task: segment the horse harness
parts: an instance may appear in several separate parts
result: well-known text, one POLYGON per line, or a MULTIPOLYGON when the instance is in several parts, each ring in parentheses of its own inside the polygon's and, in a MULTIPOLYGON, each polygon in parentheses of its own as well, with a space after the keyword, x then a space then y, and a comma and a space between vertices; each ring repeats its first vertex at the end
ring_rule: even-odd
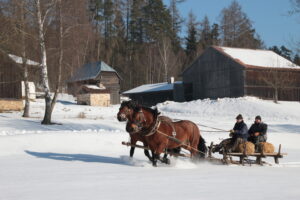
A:
MULTIPOLYGON (((155 123, 152 128, 143 130, 138 133, 142 134, 142 135, 147 137, 152 135, 156 133, 158 133, 165 136, 166 137, 170 140, 176 143, 190 148, 200 153, 205 153, 201 151, 195 148, 194 148, 188 144, 185 143, 176 138, 176 132, 174 127, 172 123, 168 122, 167 120, 163 120, 158 117, 157 116, 155 123), (172 136, 170 136, 163 132, 159 130, 159 128, 162 122, 164 122, 168 124, 172 127, 173 131, 172 132, 172 136)), ((146 122, 146 119, 142 110, 141 111, 140 109, 139 114, 141 114, 143 119, 141 122, 134 122, 136 123, 138 127, 142 127, 142 123, 143 122, 146 122)))

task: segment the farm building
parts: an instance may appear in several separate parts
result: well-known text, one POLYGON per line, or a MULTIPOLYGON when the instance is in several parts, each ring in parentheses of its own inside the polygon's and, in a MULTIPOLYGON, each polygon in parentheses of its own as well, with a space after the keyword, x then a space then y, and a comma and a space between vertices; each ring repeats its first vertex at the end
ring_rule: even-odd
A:
POLYGON ((125 96, 127 96, 131 99, 137 101, 141 104, 147 106, 151 106, 168 100, 171 101, 184 101, 183 96, 183 90, 182 83, 181 81, 177 81, 175 82, 171 81, 169 82, 158 83, 152 84, 146 84, 121 93, 125 96))
POLYGON ((266 99, 272 99, 276 97, 280 100, 300 101, 300 67, 288 60, 272 51, 266 50, 261 50, 234 48, 212 46, 205 50, 202 55, 195 60, 182 74, 183 79, 184 95, 186 100, 191 100, 209 98, 236 97, 247 96, 254 96, 266 99))
MULTIPOLYGON (((9 54, 0 53, 0 110, 19 110, 23 109, 22 97, 24 99, 25 93, 23 79, 22 58, 15 55, 9 54)), ((29 68, 30 73, 29 74, 29 80, 33 80, 34 73, 39 70, 39 63, 35 62, 31 60, 27 59, 27 64, 29 68)), ((30 98, 33 99, 35 98, 35 87, 33 82, 29 82, 30 90, 30 98)))
POLYGON ((118 73, 112 68, 102 61, 98 62, 86 64, 82 67, 78 69, 75 73, 68 81, 68 93, 74 95, 72 96, 77 96, 79 104, 98 105, 107 106, 111 104, 116 104, 120 103, 120 77, 118 73))

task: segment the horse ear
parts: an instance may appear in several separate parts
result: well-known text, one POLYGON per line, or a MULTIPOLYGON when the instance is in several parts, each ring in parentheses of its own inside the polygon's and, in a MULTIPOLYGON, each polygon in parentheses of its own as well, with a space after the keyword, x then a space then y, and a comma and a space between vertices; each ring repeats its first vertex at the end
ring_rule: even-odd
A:
POLYGON ((134 106, 133 110, 136 112, 140 112, 142 108, 140 105, 135 105, 137 106, 134 106))
POLYGON ((155 108, 153 109, 155 114, 157 115, 157 116, 161 114, 160 111, 159 113, 157 107, 153 107, 155 108))

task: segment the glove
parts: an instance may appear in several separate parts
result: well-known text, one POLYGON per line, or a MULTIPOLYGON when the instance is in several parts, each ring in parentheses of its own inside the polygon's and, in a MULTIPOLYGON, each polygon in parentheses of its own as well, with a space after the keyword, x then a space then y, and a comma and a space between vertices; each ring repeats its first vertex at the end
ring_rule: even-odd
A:
POLYGON ((233 130, 228 131, 230 132, 229 137, 233 137, 235 131, 233 130))

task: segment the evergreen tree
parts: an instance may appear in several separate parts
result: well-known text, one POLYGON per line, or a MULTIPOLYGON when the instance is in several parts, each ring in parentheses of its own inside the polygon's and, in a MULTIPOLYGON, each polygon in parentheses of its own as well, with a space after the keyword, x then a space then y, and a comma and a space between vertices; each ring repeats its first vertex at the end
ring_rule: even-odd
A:
POLYGON ((145 29, 143 21, 144 17, 143 8, 145 4, 145 1, 143 0, 133 0, 131 8, 130 16, 129 29, 130 36, 129 38, 131 42, 139 43, 143 43, 144 39, 144 29, 145 29))
POLYGON ((297 54, 296 54, 293 60, 293 61, 296 65, 300 66, 300 56, 297 54))
POLYGON ((292 52, 291 50, 287 48, 283 45, 280 47, 281 51, 281 55, 287 59, 290 60, 292 60, 291 56, 292 52))
POLYGON ((225 46, 233 47, 252 48, 263 48, 263 43, 260 38, 256 33, 255 29, 253 28, 250 20, 247 16, 242 10, 241 6, 238 2, 234 0, 228 8, 224 8, 221 12, 221 21, 220 26, 221 24, 222 44, 225 46))
POLYGON ((180 49, 180 39, 179 35, 181 31, 181 26, 183 22, 184 21, 180 15, 180 14, 177 8, 177 4, 183 2, 182 0, 170 0, 170 4, 169 8, 172 22, 172 36, 171 40, 175 50, 178 51, 176 50, 180 49))
POLYGON ((215 24, 212 25, 211 31, 211 35, 212 45, 219 45, 220 42, 219 37, 220 33, 219 35, 219 25, 215 23, 215 24))
POLYGON ((188 26, 188 33, 186 39, 185 37, 186 43, 186 47, 185 51, 187 56, 187 64, 189 64, 195 57, 197 53, 197 37, 196 39, 197 31, 197 27, 196 29, 197 24, 195 15, 191 12, 189 13, 188 26))
POLYGON ((291 50, 287 48, 283 45, 279 48, 278 46, 273 46, 268 49, 271 50, 280 55, 284 57, 289 60, 292 60, 291 56, 292 52, 291 50))
POLYGON ((212 45, 212 34, 209 20, 207 16, 205 16, 203 20, 200 23, 201 27, 200 30, 200 34, 199 47, 201 50, 201 51, 205 50, 208 46, 212 45))
POLYGON ((148 0, 148 1, 145 7, 144 6, 145 20, 146 38, 148 42, 152 42, 157 41, 163 37, 167 37, 172 38, 172 21, 170 13, 163 3, 162 0, 148 0))

